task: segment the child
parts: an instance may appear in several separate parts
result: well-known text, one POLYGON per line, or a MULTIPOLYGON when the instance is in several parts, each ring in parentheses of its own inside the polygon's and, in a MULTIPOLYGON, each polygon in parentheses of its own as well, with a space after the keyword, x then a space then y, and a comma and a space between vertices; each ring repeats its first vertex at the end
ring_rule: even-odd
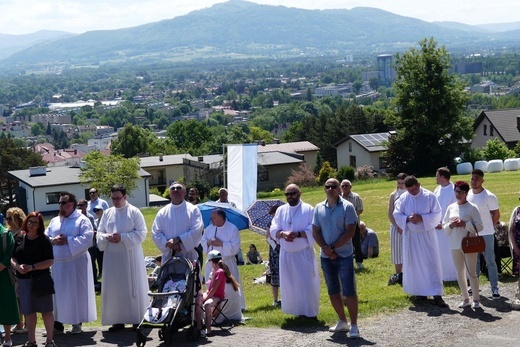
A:
POLYGON ((250 244, 249 251, 246 255, 247 259, 247 263, 245 264, 261 264, 263 260, 262 259, 255 245, 254 244, 250 244))
POLYGON ((212 269, 212 277, 209 283, 207 291, 202 294, 199 294, 197 300, 198 303, 196 307, 197 318, 197 327, 201 333, 201 337, 205 337, 211 333, 211 327, 213 312, 213 310, 220 301, 225 298, 225 286, 226 282, 230 282, 235 290, 238 290, 238 284, 231 274, 230 270, 222 261, 222 256, 220 252, 216 250, 213 250, 208 253, 208 262, 210 262, 212 269), (202 310, 205 310, 205 324, 206 328, 202 330, 202 310))

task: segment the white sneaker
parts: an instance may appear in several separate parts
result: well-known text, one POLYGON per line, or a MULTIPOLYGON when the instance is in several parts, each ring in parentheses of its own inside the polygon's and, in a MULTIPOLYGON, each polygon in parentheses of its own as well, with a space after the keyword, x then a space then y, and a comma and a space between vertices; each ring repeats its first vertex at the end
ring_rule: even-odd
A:
POLYGON ((493 289, 492 292, 492 299, 499 299, 500 297, 499 291, 497 287, 496 289, 493 289))
POLYGON ((350 327, 350 338, 359 338, 360 336, 359 330, 357 326, 357 325, 352 324, 350 327))
POLYGON ((329 328, 329 331, 332 332, 349 332, 350 328, 349 324, 347 322, 340 320, 335 324, 337 325, 334 326, 329 328))
POLYGON ((520 310, 520 301, 519 299, 515 299, 511 304, 511 309, 516 310, 520 310))
POLYGON ((476 309, 476 308, 480 308, 480 305, 478 301, 473 301, 471 305, 471 308, 476 309))
POLYGON ((460 303, 458 307, 461 308, 463 308, 471 306, 471 304, 469 300, 468 301, 464 301, 460 303))

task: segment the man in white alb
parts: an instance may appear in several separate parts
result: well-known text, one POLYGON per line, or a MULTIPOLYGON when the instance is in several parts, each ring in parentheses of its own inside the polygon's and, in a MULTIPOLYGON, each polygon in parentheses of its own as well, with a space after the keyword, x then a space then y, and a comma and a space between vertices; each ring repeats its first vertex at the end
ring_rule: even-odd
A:
POLYGON ((436 227, 437 237, 439 248, 439 253, 441 261, 442 277, 443 281, 457 281, 457 274, 451 254, 451 250, 449 238, 445 233, 442 227, 442 222, 448 206, 456 201, 454 189, 455 189, 454 184, 450 181, 451 175, 450 170, 446 167, 439 167, 436 172, 436 182, 440 185, 435 188, 434 193, 438 200, 441 207, 442 213, 441 219, 436 227))
POLYGON ((428 296, 433 296, 435 304, 442 308, 449 307, 442 298, 443 286, 440 259, 435 228, 438 224, 441 217, 441 209, 437 199, 433 193, 423 188, 414 176, 407 176, 405 180, 406 191, 395 203, 394 218, 397 224, 403 231, 403 290, 407 293, 423 300, 428 296))
POLYGON ((280 246, 279 271, 282 307, 282 312, 298 316, 304 316, 312 318, 317 316, 319 309, 319 297, 320 293, 318 264, 314 248, 315 243, 312 232, 312 222, 315 209, 310 205, 301 201, 301 193, 298 186, 290 183, 285 190, 287 203, 278 208, 272 222, 270 229, 271 237, 278 239, 280 246))

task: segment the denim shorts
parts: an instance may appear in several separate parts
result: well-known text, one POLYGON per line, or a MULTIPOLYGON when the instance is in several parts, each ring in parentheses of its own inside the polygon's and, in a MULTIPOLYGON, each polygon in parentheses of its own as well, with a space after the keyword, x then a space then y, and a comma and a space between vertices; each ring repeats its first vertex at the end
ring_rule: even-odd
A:
POLYGON ((353 261, 353 255, 346 257, 339 257, 333 260, 327 257, 321 257, 321 266, 328 291, 329 296, 337 294, 342 291, 343 296, 357 296, 356 289, 355 275, 353 261), (341 280, 341 286, 339 285, 341 280))

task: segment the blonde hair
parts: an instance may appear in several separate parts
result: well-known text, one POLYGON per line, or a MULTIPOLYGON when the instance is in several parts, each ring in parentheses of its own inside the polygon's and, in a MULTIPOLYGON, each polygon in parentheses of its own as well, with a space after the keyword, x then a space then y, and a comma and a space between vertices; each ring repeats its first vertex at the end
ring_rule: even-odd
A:
POLYGON ((10 207, 6 212, 6 216, 9 215, 13 218, 13 222, 14 222, 18 229, 21 228, 26 216, 24 212, 21 208, 17 207, 10 207))

